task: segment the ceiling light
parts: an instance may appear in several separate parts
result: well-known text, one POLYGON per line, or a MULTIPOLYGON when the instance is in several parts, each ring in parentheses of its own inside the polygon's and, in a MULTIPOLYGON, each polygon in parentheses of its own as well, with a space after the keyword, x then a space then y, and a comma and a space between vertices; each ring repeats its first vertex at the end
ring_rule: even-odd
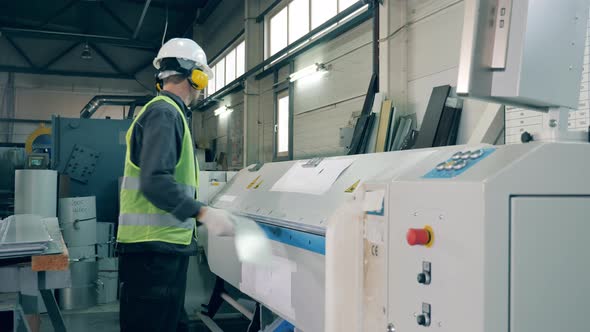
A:
POLYGON ((214 111, 214 115, 217 116, 223 117, 228 115, 234 110, 232 109, 231 109, 226 106, 222 106, 220 107, 214 111))
POLYGON ((315 64, 304 68, 290 75, 289 78, 290 81, 293 82, 302 78, 314 75, 323 74, 327 73, 328 69, 328 67, 324 64, 319 63, 315 63, 315 64))
POLYGON ((89 46, 88 43, 85 43, 84 48, 82 52, 80 57, 85 60, 91 60, 92 58, 92 54, 89 46))

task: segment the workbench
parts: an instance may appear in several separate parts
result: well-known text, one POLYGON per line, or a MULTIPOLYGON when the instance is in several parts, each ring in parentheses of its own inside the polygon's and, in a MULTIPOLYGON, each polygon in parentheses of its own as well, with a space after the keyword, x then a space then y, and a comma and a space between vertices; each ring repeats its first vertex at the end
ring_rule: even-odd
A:
POLYGON ((20 305, 20 295, 37 296, 39 291, 55 332, 65 332, 66 328, 60 311, 53 293, 55 289, 67 288, 71 286, 71 279, 69 267, 69 253, 58 225, 48 225, 49 234, 53 240, 44 254, 24 257, 5 259, 0 259, 0 306, 0 311, 14 311, 14 331, 25 332, 29 330, 23 311, 20 305))

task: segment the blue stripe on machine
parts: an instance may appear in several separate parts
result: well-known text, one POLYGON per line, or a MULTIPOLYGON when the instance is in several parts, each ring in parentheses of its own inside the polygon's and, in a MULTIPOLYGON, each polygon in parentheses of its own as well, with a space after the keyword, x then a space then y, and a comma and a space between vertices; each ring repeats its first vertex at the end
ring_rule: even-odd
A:
POLYGON ((262 223, 258 223, 261 228, 265 231, 269 239, 289 245, 300 248, 320 254, 325 256, 325 237, 318 235, 271 225, 262 223))

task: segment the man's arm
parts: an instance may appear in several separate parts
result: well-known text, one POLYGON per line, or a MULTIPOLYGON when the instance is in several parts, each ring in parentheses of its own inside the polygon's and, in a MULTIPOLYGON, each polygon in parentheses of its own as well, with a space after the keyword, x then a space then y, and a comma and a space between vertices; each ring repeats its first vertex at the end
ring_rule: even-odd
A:
POLYGON ((153 103, 154 108, 147 110, 142 119, 142 138, 140 156, 140 191, 155 206, 174 215, 178 220, 184 220, 198 215, 203 204, 190 197, 174 179, 174 171, 180 157, 182 142, 183 126, 179 134, 178 126, 183 123, 176 110, 153 103))

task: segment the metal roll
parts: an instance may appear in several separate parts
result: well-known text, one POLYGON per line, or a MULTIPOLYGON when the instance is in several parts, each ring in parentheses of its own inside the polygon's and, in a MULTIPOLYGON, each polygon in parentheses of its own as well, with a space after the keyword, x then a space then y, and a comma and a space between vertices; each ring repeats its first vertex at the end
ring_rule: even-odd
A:
POLYGON ((71 273, 72 287, 59 290, 58 299, 60 307, 65 310, 79 309, 83 309, 97 305, 97 279, 98 277, 97 262, 74 262, 70 265, 71 273))

